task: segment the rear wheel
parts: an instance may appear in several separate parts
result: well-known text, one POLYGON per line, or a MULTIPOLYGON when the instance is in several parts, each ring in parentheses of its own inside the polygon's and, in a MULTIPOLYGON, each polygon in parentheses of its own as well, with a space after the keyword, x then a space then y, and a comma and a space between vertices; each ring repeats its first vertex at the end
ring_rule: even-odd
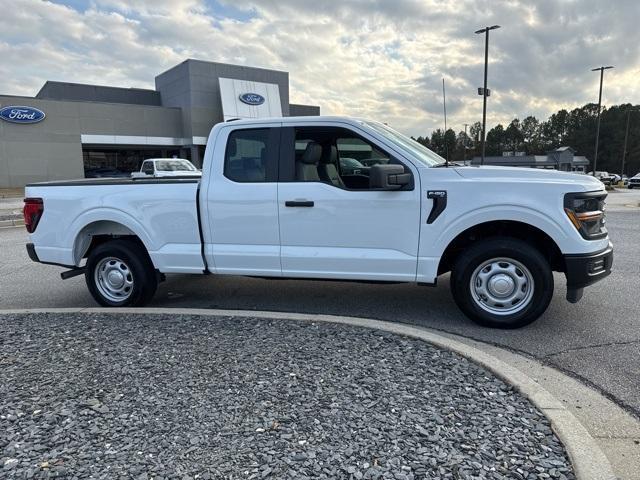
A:
POLYGON ((553 295, 554 283, 550 265, 537 249, 521 240, 505 238, 490 238, 478 242, 463 253, 457 260, 452 270, 451 279, 451 290, 457 305, 469 318, 481 325, 499 328, 517 328, 533 322, 545 311, 553 295))
POLYGON ((157 288, 157 275, 147 253, 142 246, 132 240, 117 239, 99 245, 91 252, 87 260, 85 278, 89 290, 93 297, 100 305, 114 307, 143 306, 151 300, 157 288))

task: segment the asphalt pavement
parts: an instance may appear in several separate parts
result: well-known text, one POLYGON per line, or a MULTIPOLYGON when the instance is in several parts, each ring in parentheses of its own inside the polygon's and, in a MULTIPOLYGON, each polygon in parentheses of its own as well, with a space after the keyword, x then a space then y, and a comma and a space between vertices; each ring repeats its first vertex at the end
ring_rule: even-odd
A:
MULTIPOLYGON (((613 192, 609 197, 608 226, 615 249, 613 273, 605 280, 586 289, 583 299, 575 306, 565 301, 565 275, 555 274, 556 290, 548 311, 532 325, 513 331, 494 330, 476 326, 458 311, 449 292, 449 275, 442 276, 435 288, 404 284, 384 285, 343 282, 289 280, 269 280, 241 277, 170 275, 160 286, 151 306, 285 311, 367 317, 426 326, 506 347, 531 356, 562 370, 596 387, 640 417, 640 191, 613 192)), ((64 281, 59 278, 61 268, 31 263, 24 248, 28 236, 23 228, 0 229, 0 308, 73 307, 95 306, 81 276, 64 281)))

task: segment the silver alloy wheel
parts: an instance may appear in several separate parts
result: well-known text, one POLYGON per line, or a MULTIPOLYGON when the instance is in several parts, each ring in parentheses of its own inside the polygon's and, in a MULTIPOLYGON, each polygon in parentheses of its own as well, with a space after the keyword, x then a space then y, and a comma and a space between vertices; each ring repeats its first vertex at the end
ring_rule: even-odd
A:
POLYGON ((126 263, 120 259, 113 257, 108 257, 100 260, 96 266, 94 273, 94 279, 96 287, 102 296, 112 302, 122 302, 128 298, 132 292, 134 283, 131 271, 126 263))
POLYGON ((522 310, 532 301, 535 286, 532 274, 523 264, 510 258, 494 258, 484 262, 476 268, 471 277, 470 286, 472 297, 477 305, 487 312, 497 315, 511 315, 522 310))

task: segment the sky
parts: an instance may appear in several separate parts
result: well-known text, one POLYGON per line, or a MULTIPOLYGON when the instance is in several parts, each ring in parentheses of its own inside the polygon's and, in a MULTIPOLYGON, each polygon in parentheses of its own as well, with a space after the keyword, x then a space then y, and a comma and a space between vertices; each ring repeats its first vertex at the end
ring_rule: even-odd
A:
POLYGON ((34 96, 46 80, 154 89, 154 76, 188 58, 289 71, 291 103, 320 105, 322 114, 364 117, 382 121, 412 136, 424 135, 443 126, 442 99, 442 77, 446 83, 448 127, 461 131, 464 124, 482 120, 482 97, 476 93, 483 81, 484 37, 473 32, 487 25, 501 25, 490 35, 488 126, 533 114, 542 120, 561 108, 571 109, 597 100, 599 75, 590 68, 612 64, 616 68, 605 72, 603 104, 640 103, 640 0, 421 0, 72 0, 66 1, 0 0, 0 94, 34 96))

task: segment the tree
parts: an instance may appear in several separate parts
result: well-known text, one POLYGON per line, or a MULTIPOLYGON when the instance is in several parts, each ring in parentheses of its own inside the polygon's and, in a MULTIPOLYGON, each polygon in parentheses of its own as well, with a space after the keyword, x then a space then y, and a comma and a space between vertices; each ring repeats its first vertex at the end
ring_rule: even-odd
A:
POLYGON ((548 150, 564 145, 566 142, 566 137, 569 127, 569 114, 566 110, 562 109, 550 117, 543 125, 543 130, 545 143, 544 148, 548 150))
POLYGON ((418 138, 411 137, 412 139, 426 147, 429 147, 430 142, 428 137, 419 136, 418 138))
POLYGON ((471 125, 469 130, 471 139, 473 143, 472 148, 474 149, 469 153, 473 156, 480 155, 480 149, 482 129, 482 124, 478 121, 471 125))
MULTIPOLYGON (((521 122, 516 118, 509 123, 506 129, 500 123, 488 131, 486 141, 486 155, 501 155, 506 151, 524 151, 530 155, 542 155, 551 150, 563 146, 570 146, 576 151, 576 155, 581 155, 593 162, 597 113, 597 104, 590 103, 569 111, 563 109, 553 114, 544 123, 532 116, 528 116, 521 122)), ((640 105, 622 104, 602 109, 598 158, 598 170, 621 173, 627 113, 631 111, 624 173, 631 176, 640 172, 640 105)), ((456 134, 451 128, 445 133, 439 129, 435 130, 430 137, 418 137, 417 141, 427 146, 442 156, 446 156, 445 141, 449 151, 449 159, 461 161, 464 157, 464 141, 469 141, 468 159, 480 155, 481 129, 480 121, 470 125, 469 134, 465 139, 463 131, 456 134)))
POLYGON ((487 156, 501 156, 503 151, 505 150, 505 131, 504 127, 500 123, 494 127, 487 133, 486 144, 485 148, 487 156))
POLYGON ((439 155, 443 157, 445 156, 445 143, 444 134, 441 129, 437 129, 432 132, 431 138, 429 144, 429 148, 439 155))
POLYGON ((540 122, 533 116, 528 116, 521 122, 521 129, 524 145, 524 151, 528 154, 535 154, 539 152, 541 135, 541 131, 540 122))
POLYGON ((467 135, 464 131, 460 131, 457 136, 456 139, 455 154, 453 159, 456 161, 461 161, 469 158, 468 153, 471 148, 473 144, 468 134, 467 135))
POLYGON ((453 129, 447 129, 444 136, 445 151, 443 157, 447 158, 450 160, 452 160, 455 154, 456 146, 456 135, 453 129))
POLYGON ((520 151, 522 147, 524 139, 523 135, 521 131, 520 121, 516 118, 511 121, 511 122, 504 132, 504 141, 506 150, 514 153, 520 151))

